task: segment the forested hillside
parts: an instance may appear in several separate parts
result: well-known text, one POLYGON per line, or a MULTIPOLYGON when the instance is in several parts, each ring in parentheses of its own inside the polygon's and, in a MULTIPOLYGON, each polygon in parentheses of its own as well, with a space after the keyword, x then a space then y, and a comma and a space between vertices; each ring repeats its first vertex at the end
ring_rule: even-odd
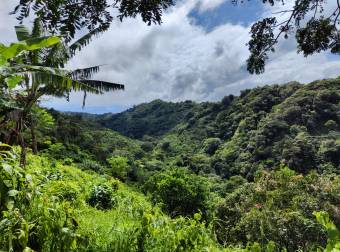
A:
POLYGON ((145 135, 154 136, 161 136, 163 135, 172 129, 179 123, 184 120, 191 111, 198 107, 194 102, 188 101, 179 103, 165 102, 160 100, 156 100, 149 103, 142 104, 134 107, 122 113, 116 114, 105 114, 101 116, 97 116, 94 118, 96 122, 105 127, 116 131, 126 136, 133 138, 140 138, 145 135))
POLYGON ((0 252, 268 252, 340 252, 340 81, 337 57, 340 51, 340 1, 298 0, 294 2, 267 0, 260 1, 170 0, 1 0, 0 9, 0 180, 0 252), (151 101, 152 97, 167 97, 168 101, 156 100, 137 105, 123 112, 102 114, 74 113, 75 107, 63 104, 71 99, 107 112, 112 103, 122 106, 135 101, 151 101), (268 82, 274 79, 280 82, 288 77, 292 79, 330 78, 303 84, 293 82, 277 85, 268 82), (241 91, 239 85, 250 87, 261 80, 269 85, 241 91), (227 95, 220 101, 213 100, 221 96, 221 90, 238 91, 239 95, 227 95), (189 97, 203 97, 206 102, 185 100, 189 97), (319 54, 307 60, 295 53, 295 49, 304 56, 319 54), (71 112, 57 111, 68 106, 71 112), (264 74, 261 79, 248 74, 264 74), (102 70, 102 79, 94 78, 102 70), (164 27, 154 27, 164 22, 168 24, 164 27))
POLYGON ((244 91, 238 96, 228 95, 219 102, 196 103, 189 101, 177 103, 169 103, 158 100, 140 105, 119 114, 90 115, 78 113, 63 113, 38 107, 34 107, 34 135, 30 129, 25 130, 23 135, 29 146, 37 146, 38 154, 34 155, 29 151, 26 169, 19 168, 16 156, 17 148, 3 147, 0 190, 1 208, 3 215, 0 225, 3 234, 0 238, 0 248, 21 251, 28 248, 38 251, 321 251, 338 251, 340 235, 336 228, 340 226, 340 78, 317 81, 305 85, 294 82, 283 85, 266 86, 244 91))
POLYGON ((177 103, 169 103, 157 101, 137 106, 130 110, 116 115, 100 115, 89 118, 85 116, 70 117, 70 120, 108 127, 128 137, 132 135, 131 142, 140 141, 140 146, 146 148, 153 155, 160 154, 166 162, 177 161, 176 165, 189 166, 197 173, 213 172, 225 178, 235 175, 242 175, 251 181, 256 171, 264 169, 272 169, 283 163, 299 173, 306 173, 312 170, 318 170, 319 172, 337 170, 340 158, 339 154, 340 109, 339 105, 340 99, 340 79, 330 79, 303 85, 295 82, 282 85, 267 86, 243 91, 239 97, 228 95, 220 103, 204 103, 196 104, 191 102, 177 103), (207 167, 196 167, 195 162, 199 165, 207 167))

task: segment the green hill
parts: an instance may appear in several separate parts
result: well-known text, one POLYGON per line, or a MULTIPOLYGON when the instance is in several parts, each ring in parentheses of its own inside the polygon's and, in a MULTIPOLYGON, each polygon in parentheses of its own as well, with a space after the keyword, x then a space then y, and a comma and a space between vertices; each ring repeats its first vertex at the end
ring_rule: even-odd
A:
MULTIPOLYGON (((35 131, 40 155, 29 154, 28 164, 24 171, 18 167, 17 153, 1 151, 0 180, 0 204, 2 213, 0 247, 6 250, 21 251, 26 247, 38 251, 258 251, 333 251, 322 249, 327 247, 333 249, 339 246, 340 162, 340 78, 312 82, 304 85, 294 82, 283 85, 266 86, 244 91, 238 96, 227 95, 221 102, 196 103, 192 102, 168 103, 159 100, 137 106, 119 114, 91 115, 79 113, 65 113, 37 108, 35 131)), ((27 143, 31 145, 31 131, 26 129, 24 136, 27 143)))
POLYGON ((185 119, 189 112, 197 106, 195 103, 190 101, 178 103, 166 102, 160 100, 156 100, 149 103, 138 105, 122 113, 116 114, 105 114, 101 116, 97 116, 95 119, 99 124, 105 127, 116 131, 126 136, 133 138, 141 138, 145 135, 154 136, 160 136, 166 133, 172 129, 181 121, 185 119))

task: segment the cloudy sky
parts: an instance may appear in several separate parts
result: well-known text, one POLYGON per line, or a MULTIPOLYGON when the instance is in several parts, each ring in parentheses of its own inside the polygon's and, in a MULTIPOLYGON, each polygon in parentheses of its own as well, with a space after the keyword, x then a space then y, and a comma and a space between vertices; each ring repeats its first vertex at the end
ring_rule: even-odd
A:
MULTIPOLYGON (((277 8, 288 8, 280 6, 273 8, 261 4, 262 1, 255 0, 236 6, 232 5, 230 0, 181 0, 177 5, 165 14, 163 26, 147 26, 139 19, 129 19, 122 23, 115 21, 110 30, 95 40, 72 60, 68 67, 73 68, 78 68, 96 65, 104 65, 100 73, 96 75, 96 79, 121 83, 125 84, 126 90, 101 96, 89 95, 87 101, 86 109, 82 110, 82 94, 72 94, 70 102, 60 99, 46 98, 43 105, 66 111, 82 111, 94 113, 118 112, 137 104, 157 99, 172 101, 192 100, 199 101, 216 101, 229 94, 238 94, 240 90, 268 84, 279 84, 295 80, 304 83, 319 79, 340 76, 340 62, 338 56, 323 53, 306 58, 296 52, 296 46, 294 40, 288 40, 282 41, 274 54, 271 55, 264 74, 256 76, 248 74, 246 70, 246 60, 249 55, 246 44, 249 39, 249 33, 251 24, 262 17, 277 11, 277 8)), ((16 22, 14 17, 7 15, 16 0, 1 0, 0 7, 0 35, 1 42, 8 43, 15 40, 13 28, 16 22)))

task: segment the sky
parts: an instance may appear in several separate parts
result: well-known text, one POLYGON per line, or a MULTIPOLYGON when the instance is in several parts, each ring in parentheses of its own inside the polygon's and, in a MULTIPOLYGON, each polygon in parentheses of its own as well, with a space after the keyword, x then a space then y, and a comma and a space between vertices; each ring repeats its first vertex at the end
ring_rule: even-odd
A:
MULTIPOLYGON (((76 111, 96 113, 120 112, 134 105, 156 99, 162 99, 168 101, 175 101, 193 100, 198 102, 205 101, 219 101, 225 96, 231 94, 237 95, 242 90, 270 84, 281 84, 293 81, 306 83, 319 79, 336 77, 340 75, 340 57, 326 53, 321 53, 306 58, 296 52, 296 42, 292 39, 281 41, 275 52, 270 57, 264 75, 250 75, 246 70, 246 60, 249 54, 246 44, 250 37, 249 33, 252 23, 266 16, 271 16, 279 10, 289 8, 290 5, 270 7, 257 0, 253 0, 234 6, 230 0, 179 0, 176 6, 166 12, 161 26, 148 26, 138 18, 126 20, 122 23, 116 20, 108 31, 96 39, 76 56, 67 66, 72 69, 87 67, 95 65, 102 65, 101 72, 96 75, 95 79, 125 84, 125 91, 120 91, 103 95, 88 95, 85 109, 82 108, 82 94, 76 93, 71 94, 70 101, 48 97, 43 100, 42 105, 64 111, 76 111)), ((5 44, 16 40, 13 27, 16 23, 15 17, 7 15, 17 0, 1 0, 0 7, 0 41, 5 44)))

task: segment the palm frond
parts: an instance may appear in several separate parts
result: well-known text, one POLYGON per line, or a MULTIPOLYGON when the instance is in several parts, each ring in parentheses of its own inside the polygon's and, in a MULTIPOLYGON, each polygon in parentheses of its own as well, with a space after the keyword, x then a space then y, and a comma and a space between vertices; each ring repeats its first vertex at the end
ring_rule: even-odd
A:
POLYGON ((91 87, 94 88, 101 93, 107 92, 120 90, 124 90, 125 88, 125 86, 121 84, 114 83, 102 81, 94 80, 81 80, 82 83, 86 84, 91 87))
POLYGON ((42 23, 40 19, 41 18, 36 18, 33 23, 32 33, 32 37, 41 37, 45 35, 49 35, 44 31, 43 25, 42 27, 42 23))
MULTIPOLYGON (((81 80, 81 82, 86 84, 94 88, 99 92, 102 94, 102 93, 112 91, 120 90, 124 90, 124 85, 120 84, 113 83, 95 80, 81 80)), ((82 107, 84 108, 86 104, 87 92, 88 91, 84 90, 83 102, 82 107)))
POLYGON ((31 38, 31 33, 29 29, 23 25, 18 25, 20 26, 15 26, 15 30, 18 41, 23 41, 31 38))
POLYGON ((106 27, 100 27, 91 31, 76 41, 71 45, 69 47, 71 55, 72 58, 78 50, 79 52, 80 50, 91 42, 93 38, 99 36, 99 34, 103 33, 104 32, 109 28, 106 27))
POLYGON ((39 72, 47 74, 64 76, 68 76, 68 78, 71 74, 71 71, 63 69, 56 68, 43 66, 32 65, 20 64, 21 65, 16 65, 9 68, 8 69, 9 71, 14 72, 22 73, 27 72, 39 72))
POLYGON ((60 43, 58 44, 46 51, 43 61, 45 65, 52 67, 62 67, 62 69, 69 60, 71 58, 69 49, 65 43, 60 43))
POLYGON ((66 75, 46 73, 47 72, 40 72, 32 72, 28 73, 31 77, 32 83, 37 83, 39 88, 38 92, 42 95, 53 95, 53 92, 62 93, 68 92, 72 90, 73 91, 85 91, 96 94, 103 94, 100 90, 78 80, 74 80, 66 75))
POLYGON ((92 66, 94 67, 90 67, 82 69, 77 69, 75 70, 71 73, 72 79, 82 80, 84 79, 88 79, 92 78, 92 76, 100 71, 100 66, 92 66))

